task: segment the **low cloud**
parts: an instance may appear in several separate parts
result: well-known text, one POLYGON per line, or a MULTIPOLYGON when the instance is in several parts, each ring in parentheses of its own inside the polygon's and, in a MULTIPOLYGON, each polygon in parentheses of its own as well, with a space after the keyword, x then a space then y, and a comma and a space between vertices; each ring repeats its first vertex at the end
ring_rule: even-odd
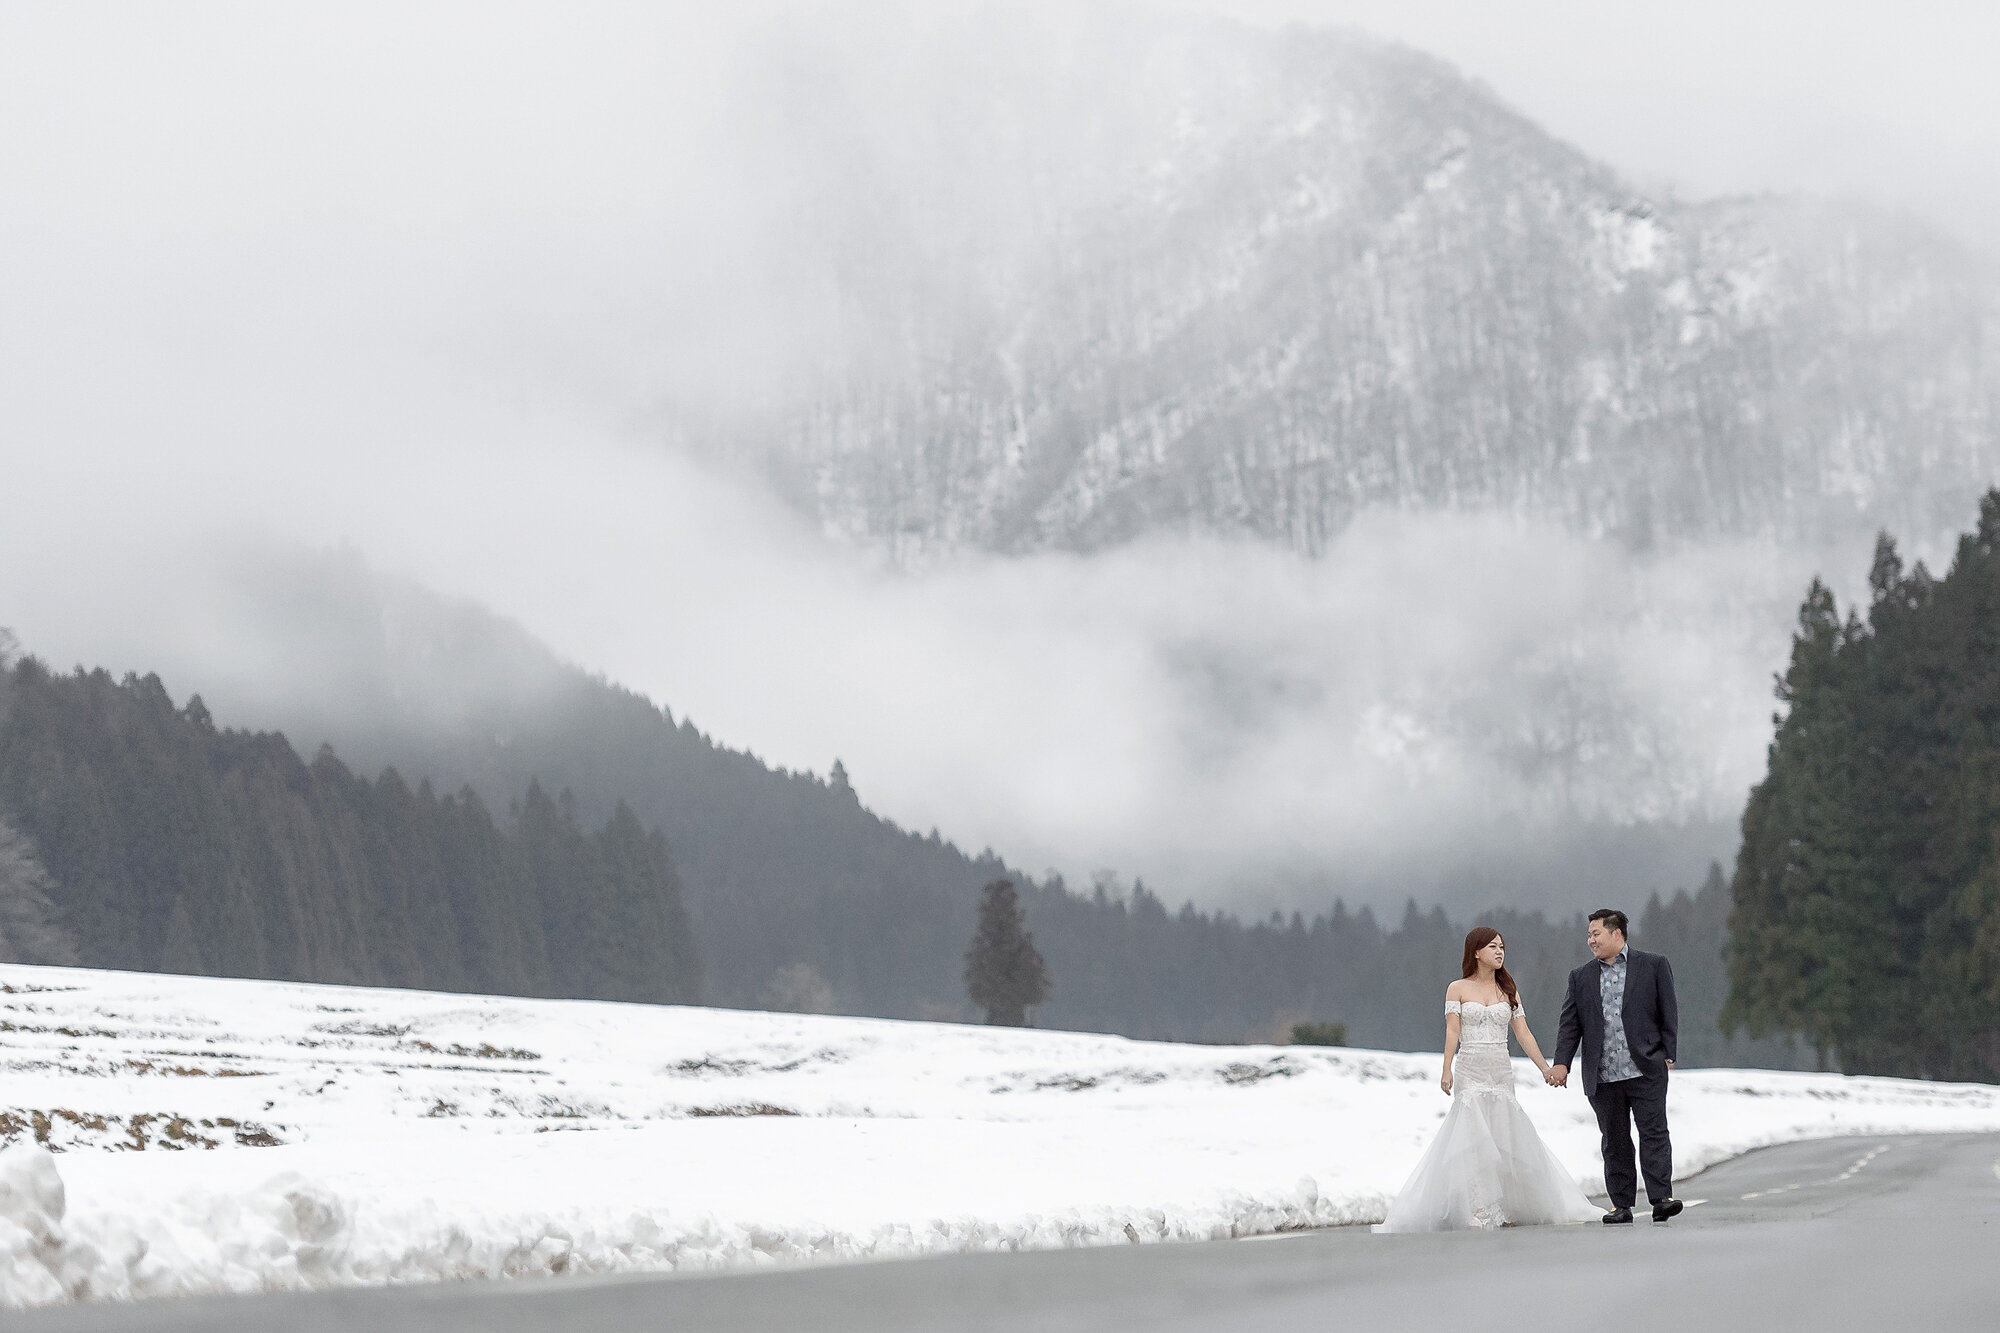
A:
POLYGON ((596 431, 583 417, 539 429, 487 419, 468 404, 459 423, 483 442, 476 456, 356 419, 337 433, 390 443, 306 449, 275 490, 250 459, 219 452, 131 456, 52 449, 15 477, 43 504, 16 509, 0 538, 0 619, 51 660, 165 672, 177 695, 200 689, 223 721, 271 722, 316 687, 298 675, 300 633, 319 633, 337 654, 340 627, 305 628, 275 612, 283 596, 245 597, 283 548, 348 546, 382 569, 499 610, 579 664, 638 689, 772 763, 823 772, 840 756, 867 804, 893 819, 1082 879, 1099 866, 1144 876, 1165 893, 1252 907, 1448 892, 1439 859, 1519 858, 1521 830, 1730 820, 1758 773, 1788 620, 1812 561, 1752 543, 1636 557, 1618 547, 1477 515, 1366 514, 1317 562, 1256 545, 1160 539, 1089 556, 967 557, 913 575, 826 540, 748 481, 596 431), (1430 866, 1433 881, 1395 881, 1408 866, 1430 866))
POLYGON ((0 22, 0 170, 0 315, 0 620, 51 662, 162 671, 177 696, 200 690, 223 722, 265 722, 323 682, 297 674, 303 635, 338 651, 338 627, 303 627, 242 590, 284 552, 350 548, 376 567, 509 615, 568 659, 640 690, 773 763, 822 771, 842 757, 866 803, 893 819, 1082 880, 1104 865, 1205 902, 1322 907, 1333 890, 1381 901, 1488 891, 1446 865, 1526 863, 1564 828, 1725 824, 1758 774, 1791 610, 1821 555, 1742 544, 1650 555, 1483 516, 1386 512, 1365 515, 1317 562, 1250 545, 1161 539, 1090 556, 964 557, 913 575, 836 544, 755 484, 662 448, 661 408, 755 400, 813 355, 824 292, 760 248, 788 196, 710 115, 739 94, 702 10, 327 9, 309 17, 242 5, 122 13, 115 28, 69 10, 11 9, 0 22))

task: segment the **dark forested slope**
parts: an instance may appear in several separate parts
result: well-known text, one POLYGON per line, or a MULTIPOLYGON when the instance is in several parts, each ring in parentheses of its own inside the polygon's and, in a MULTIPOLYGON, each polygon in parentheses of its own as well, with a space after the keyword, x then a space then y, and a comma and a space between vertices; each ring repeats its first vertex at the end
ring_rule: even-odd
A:
POLYGON ((511 821, 498 827, 476 793, 437 798, 427 783, 412 790, 392 768, 373 782, 353 774, 327 749, 305 764, 282 735, 217 730, 198 696, 177 710, 156 676, 115 681, 103 671, 56 676, 29 658, 11 669, 0 735, 0 810, 30 839, 46 871, 50 897, 80 961, 100 966, 301 980, 636 1000, 692 1000, 700 988, 699 961, 666 844, 620 803, 596 832, 585 832, 571 807, 530 782, 511 821))

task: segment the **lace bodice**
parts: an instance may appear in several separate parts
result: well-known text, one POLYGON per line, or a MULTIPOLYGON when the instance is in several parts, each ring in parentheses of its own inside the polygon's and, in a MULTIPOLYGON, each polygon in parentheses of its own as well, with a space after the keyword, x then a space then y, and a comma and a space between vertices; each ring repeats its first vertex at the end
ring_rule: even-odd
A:
POLYGON ((1490 1005, 1475 1001, 1446 1000, 1445 1013, 1460 1015, 1460 1050, 1496 1049, 1504 1053, 1507 1049, 1509 1026, 1513 1018, 1521 1013, 1520 1008, 1504 1001, 1490 1005))

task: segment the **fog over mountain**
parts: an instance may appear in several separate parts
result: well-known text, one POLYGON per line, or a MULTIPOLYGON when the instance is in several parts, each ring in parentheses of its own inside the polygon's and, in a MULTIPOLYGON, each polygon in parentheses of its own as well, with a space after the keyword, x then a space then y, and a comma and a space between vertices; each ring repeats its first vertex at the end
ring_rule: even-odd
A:
POLYGON ((2000 469, 2000 291, 1984 261, 1936 228, 1863 206, 1772 195, 1695 203, 1648 197, 1431 57, 1358 35, 1108 20, 1071 27, 1065 60, 1020 63, 939 45, 886 80, 831 60, 800 103, 776 96, 772 116, 823 165, 803 180, 797 253, 822 253, 853 348, 830 361, 810 399, 691 437, 759 468, 832 536, 922 570, 970 552, 1086 552, 1099 572, 1130 562, 1192 615, 1159 617, 1148 635, 1169 694, 1207 725, 1182 731, 1176 758, 1200 796, 1171 825, 1229 807, 1231 828, 1259 828, 1258 870, 1340 859, 1345 881, 1423 877, 1396 852, 1376 874, 1355 871, 1406 838, 1432 848, 1470 834, 1503 861, 1523 858, 1496 830, 1526 816, 1540 842, 1562 843, 1576 824, 1726 823, 1756 770, 1765 703, 1756 659, 1774 652, 1806 571, 1849 563, 1883 525, 1928 550, 2000 469), (943 110, 915 137, 886 130, 911 101, 943 110), (1258 563, 1275 546, 1313 559, 1297 579, 1258 563), (949 245, 867 249, 884 232, 949 245), (1304 856, 1276 850, 1314 824, 1304 856))
POLYGON ((1301 22, 1359 27, 1451 61, 1550 132, 1645 186, 1689 198, 1789 190, 1916 213, 1998 260, 2000 243, 1989 222, 2000 206, 2000 121, 1991 96, 1991 51, 2000 45, 2000 12, 1975 0, 1764 0, 1751 7, 1725 0, 1685 0, 1673 6, 1604 5, 1589 0, 1227 0, 1177 0, 1178 7, 1277 26, 1301 22))
POLYGON ((0 47, 0 169, 25 187, 0 193, 1 620, 44 657, 165 673, 177 694, 200 689, 221 721, 375 743, 398 710, 538 699, 547 671, 497 639, 492 671, 438 680, 427 598, 473 598, 550 646, 774 763, 823 772, 839 755, 870 808, 1028 866, 1142 875, 1164 896, 1261 909, 1327 900, 1576 906, 1585 884, 1624 894, 1698 881, 1758 774, 1790 618, 1812 572, 1857 586, 1878 524, 1931 554, 1996 476, 1995 287, 1981 260, 1915 219, 1795 197, 1686 202, 1629 186, 1438 60, 1371 39, 1105 7, 935 6, 705 11, 265 11, 216 5, 104 27, 16 10, 0 47), (308 551, 331 551, 406 580, 378 611, 304 615, 308 551))
POLYGON ((1248 536, 1318 556, 1365 510, 1499 513, 1640 549, 1724 536, 1849 545, 1885 524, 1922 539, 1951 529, 2000 462, 2000 292, 1985 264, 1937 230, 1852 206, 1773 196, 1692 204, 1650 199, 1432 58, 1354 35, 1132 24, 1085 33, 1070 64, 1011 71, 949 50, 923 68, 949 95, 928 152, 906 162, 847 132, 884 95, 874 81, 818 79, 791 123, 825 163, 799 247, 823 246, 854 324, 906 334, 866 339, 795 421, 756 430, 741 448, 773 450, 771 469, 837 533, 918 561, 937 549, 1095 549, 1155 531, 1248 536), (943 198, 977 219, 944 255, 898 247, 891 262, 858 272, 838 261, 880 233, 936 236, 925 215, 943 198))

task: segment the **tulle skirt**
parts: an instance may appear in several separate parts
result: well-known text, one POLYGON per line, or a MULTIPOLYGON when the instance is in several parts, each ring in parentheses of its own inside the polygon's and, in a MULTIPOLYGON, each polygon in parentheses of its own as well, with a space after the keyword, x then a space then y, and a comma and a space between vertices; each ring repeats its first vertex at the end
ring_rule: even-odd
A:
POLYGON ((1602 1215, 1539 1136, 1515 1096, 1512 1064, 1505 1051, 1460 1051, 1454 1062, 1453 1100, 1435 1138, 1394 1201, 1378 1232, 1415 1232, 1592 1221, 1602 1215))

